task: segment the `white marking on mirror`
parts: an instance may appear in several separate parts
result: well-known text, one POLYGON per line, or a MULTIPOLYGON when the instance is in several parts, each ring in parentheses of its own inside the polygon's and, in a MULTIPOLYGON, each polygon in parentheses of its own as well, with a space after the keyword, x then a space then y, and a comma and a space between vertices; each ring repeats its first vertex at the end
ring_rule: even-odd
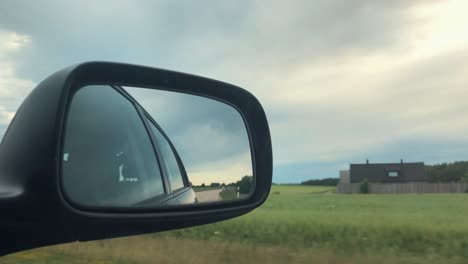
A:
POLYGON ((121 164, 120 166, 119 164, 119 182, 123 182, 125 179, 122 173, 123 169, 123 165, 125 164, 121 164))
MULTIPOLYGON (((124 164, 120 164, 122 165, 119 165, 119 182, 137 182, 138 180, 138 178, 132 178, 128 177, 128 178, 123 175, 123 170, 124 164)), ((123 152, 119 154, 116 155, 120 155, 124 153, 123 152)))

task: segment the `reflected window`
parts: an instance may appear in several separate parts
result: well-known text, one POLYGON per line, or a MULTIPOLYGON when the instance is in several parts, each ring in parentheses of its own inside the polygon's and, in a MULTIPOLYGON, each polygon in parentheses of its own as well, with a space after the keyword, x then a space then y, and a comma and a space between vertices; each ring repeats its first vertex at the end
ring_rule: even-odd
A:
POLYGON ((167 172, 170 184, 172 191, 179 189, 184 187, 183 177, 175 154, 171 147, 170 143, 168 141, 157 127, 150 121, 149 122, 152 130, 156 138, 157 144, 160 149, 162 158, 163 165, 167 172))
POLYGON ((65 193, 76 203, 89 206, 118 206, 131 205, 159 195, 164 194, 164 188, 155 153, 143 121, 132 103, 115 89, 109 86, 97 86, 87 86, 79 90, 74 96, 71 103, 67 120, 63 152, 62 167, 63 182, 65 193))

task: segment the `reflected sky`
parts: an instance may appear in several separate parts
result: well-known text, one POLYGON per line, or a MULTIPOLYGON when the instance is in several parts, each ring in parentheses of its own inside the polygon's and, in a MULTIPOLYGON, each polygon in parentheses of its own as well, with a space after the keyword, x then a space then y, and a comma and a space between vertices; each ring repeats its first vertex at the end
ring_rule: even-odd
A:
POLYGON ((209 184, 213 182, 226 184, 238 181, 245 175, 252 175, 252 167, 249 140, 245 125, 241 116, 233 107, 212 99, 186 94, 150 89, 130 87, 124 87, 158 123, 171 140, 178 152, 183 162, 190 180, 194 185, 209 184))

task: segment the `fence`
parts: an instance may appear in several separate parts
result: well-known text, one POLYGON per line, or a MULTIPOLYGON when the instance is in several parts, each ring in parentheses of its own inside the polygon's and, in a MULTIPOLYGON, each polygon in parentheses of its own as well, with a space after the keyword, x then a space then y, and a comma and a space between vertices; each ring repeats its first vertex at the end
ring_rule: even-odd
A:
MULTIPOLYGON (((468 187, 468 183, 434 183, 416 182, 414 183, 369 183, 369 192, 379 194, 393 194, 416 193, 463 193, 467 191, 468 187)), ((360 193, 360 183, 339 183, 337 187, 337 192, 345 194, 360 193)))

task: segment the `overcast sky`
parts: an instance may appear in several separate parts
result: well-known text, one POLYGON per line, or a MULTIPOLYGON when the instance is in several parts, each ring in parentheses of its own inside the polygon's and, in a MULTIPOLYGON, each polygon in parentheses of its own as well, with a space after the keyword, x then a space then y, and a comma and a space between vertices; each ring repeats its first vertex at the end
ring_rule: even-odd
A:
POLYGON ((274 182, 297 182, 312 178, 337 177, 339 169, 346 169, 350 163, 364 162, 367 157, 371 162, 419 161, 430 163, 467 159, 468 154, 467 87, 468 81, 468 3, 464 1, 397 1, 335 1, 331 0, 309 1, 132 1, 43 1, 34 5, 31 1, 2 0, 0 10, 0 130, 2 134, 22 100, 35 85, 51 73, 65 66, 89 60, 104 60, 146 65, 191 73, 225 81, 243 87, 257 96, 264 106, 270 123, 274 153, 274 182))

